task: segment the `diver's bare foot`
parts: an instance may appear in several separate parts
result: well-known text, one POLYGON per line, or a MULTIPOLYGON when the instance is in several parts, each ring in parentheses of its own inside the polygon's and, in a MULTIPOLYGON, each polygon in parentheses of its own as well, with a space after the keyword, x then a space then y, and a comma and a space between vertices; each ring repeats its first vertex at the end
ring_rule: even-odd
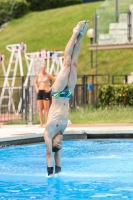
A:
POLYGON ((77 36, 83 28, 84 28, 85 24, 86 21, 84 20, 85 21, 80 21, 73 30, 73 33, 77 33, 77 36))
POLYGON ((89 20, 86 20, 84 24, 84 26, 80 31, 80 35, 82 35, 82 37, 85 33, 89 24, 89 20))

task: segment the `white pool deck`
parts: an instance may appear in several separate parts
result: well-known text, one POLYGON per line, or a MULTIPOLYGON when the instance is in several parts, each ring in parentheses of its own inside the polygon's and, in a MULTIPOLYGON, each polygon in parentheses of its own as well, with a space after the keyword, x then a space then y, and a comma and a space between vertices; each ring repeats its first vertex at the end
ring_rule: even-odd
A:
MULTIPOLYGON (((120 139, 118 138, 125 139, 133 139, 133 124, 70 124, 66 129, 63 136, 64 140, 79 139, 105 139, 109 138, 110 139, 120 139)), ((43 135, 45 128, 40 128, 39 125, 1 125, 0 128, 0 146, 5 145, 13 145, 32 143, 38 142, 42 142, 43 140, 43 135)))

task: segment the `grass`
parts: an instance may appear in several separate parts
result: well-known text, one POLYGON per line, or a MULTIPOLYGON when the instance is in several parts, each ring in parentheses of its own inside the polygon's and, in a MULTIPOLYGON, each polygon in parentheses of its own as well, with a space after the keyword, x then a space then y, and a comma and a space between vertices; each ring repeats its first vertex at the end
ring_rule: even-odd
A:
POLYGON ((84 108, 79 108, 73 111, 70 111, 70 115, 69 118, 73 124, 97 124, 114 123, 133 123, 133 118, 131 114, 131 107, 114 107, 110 108, 110 107, 103 109, 93 109, 86 107, 84 108))
MULTIPOLYGON (((9 62, 10 54, 6 49, 6 45, 11 44, 15 44, 19 43, 23 41, 27 46, 27 52, 35 52, 41 49, 54 50, 64 50, 67 42, 71 35, 73 27, 77 24, 78 21, 85 19, 89 19, 90 23, 89 28, 92 28, 93 24, 93 15, 98 7, 102 4, 102 0, 101 2, 89 3, 78 5, 70 6, 62 8, 54 9, 41 12, 33 12, 29 13, 22 18, 11 21, 5 29, 0 32, 0 53, 5 54, 5 66, 7 67, 9 62)), ((114 74, 130 74, 131 71, 132 73, 133 54, 132 50, 112 50, 93 52, 93 68, 90 67, 90 53, 88 48, 88 44, 91 43, 85 34, 80 52, 79 59, 77 75, 86 74, 109 74, 110 76, 114 74), (97 64, 97 70, 95 69, 97 64)), ((125 107, 121 108, 116 106, 115 108, 108 108, 103 110, 99 109, 81 108, 74 111, 70 111, 70 119, 73 123, 77 124, 96 123, 132 123, 133 121, 131 113, 131 108, 125 107)), ((3 75, 2 68, 0 66, 0 73, 2 77, 3 75)), ((25 64, 24 69, 26 75, 26 66, 25 64)), ((120 79, 121 83, 124 79, 120 79)), ((104 78, 102 81, 104 82, 104 78)))
MULTIPOLYGON (((98 7, 104 2, 100 1, 102 2, 88 3, 77 5, 71 6, 39 12, 33 12, 29 13, 23 17, 9 22, 8 26, 2 31, 0 33, 0 52, 5 55, 5 66, 7 67, 9 61, 10 53, 6 49, 6 45, 11 44, 15 44, 19 43, 23 41, 27 46, 27 52, 35 52, 41 49, 54 50, 64 50, 67 42, 71 35, 73 27, 77 24, 78 21, 85 19, 90 19, 90 23, 89 28, 93 27, 93 15, 98 7)), ((117 74, 130 74, 132 71, 133 55, 132 50, 119 50, 109 51, 111 50, 103 51, 98 51, 97 56, 97 73, 96 70, 96 52, 93 52, 93 68, 90 67, 90 53, 88 47, 89 43, 90 43, 89 39, 85 34, 80 52, 79 58, 78 71, 77 70, 78 75, 85 74, 110 74, 108 75, 117 74)), ((26 65, 24 65, 24 71, 26 75, 26 65)), ((0 72, 2 76, 2 68, 0 68, 0 72)))
MULTIPOLYGON (((0 44, 0 52, 4 54, 6 58, 5 59, 6 66, 7 66, 10 54, 8 52, 5 48, 7 44, 15 44, 19 43, 23 41, 27 46, 27 52, 35 52, 41 49, 54 50, 64 50, 66 44, 71 36, 72 30, 78 21, 85 19, 90 19, 90 27, 92 27, 92 22, 93 14, 96 10, 96 9, 100 4, 100 2, 94 3, 85 4, 70 6, 62 8, 54 9, 41 12, 32 12, 19 19, 11 21, 8 25, 0 34, 1 43, 0 44)), ((87 44, 89 43, 89 39, 85 36, 82 46, 80 55, 81 59, 79 59, 79 66, 85 66, 89 63, 88 59, 89 55, 87 44)))
MULTIPOLYGON (((117 106, 115 107, 108 107, 104 109, 98 108, 98 109, 86 107, 80 107, 75 110, 69 110, 70 114, 69 113, 69 118, 73 125, 74 124, 111 124, 116 123, 114 124, 124 123, 122 124, 127 123, 132 124, 133 122, 132 112, 131 107, 125 107, 117 106)), ((8 125, 12 125, 19 124, 17 125, 27 124, 28 122, 27 120, 27 123, 23 120, 24 121, 12 121, 5 123, 8 125)), ((34 120, 33 124, 35 125, 40 123, 39 121, 39 117, 37 114, 34 116, 34 120)))
MULTIPOLYGON (((97 109, 86 107, 80 107, 75 110, 70 110, 69 119, 71 120, 72 124, 107 124, 116 123, 114 124, 123 123, 133 123, 133 120, 131 107, 121 107, 115 106, 117 107, 110 107, 103 109, 97 109)), ((26 124, 25 121, 13 121, 15 122, 11 122, 5 123, 11 125, 18 124, 23 125, 21 124, 26 124)), ((33 124, 39 124, 39 119, 38 115, 35 115, 33 124)))

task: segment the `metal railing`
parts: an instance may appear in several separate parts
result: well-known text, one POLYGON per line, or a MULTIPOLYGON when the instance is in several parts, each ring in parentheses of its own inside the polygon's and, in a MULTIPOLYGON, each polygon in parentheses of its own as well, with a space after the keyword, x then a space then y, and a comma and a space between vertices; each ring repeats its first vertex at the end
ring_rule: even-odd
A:
MULTIPOLYGON (((9 106, 9 99, 3 99, 1 108, 0 109, 1 110, 0 117, 0 122, 3 123, 26 123, 39 123, 38 109, 37 102, 36 93, 35 89, 33 85, 31 86, 29 80, 28 86, 23 86, 23 81, 26 77, 19 77, 21 83, 22 84, 17 87, 16 86, 14 92, 12 93, 12 97, 16 111, 15 114, 12 108, 12 105, 9 106)), ((90 75, 81 75, 77 77, 77 83, 75 87, 74 93, 71 99, 70 100, 70 104, 69 108, 72 109, 83 106, 95 107, 97 102, 98 90, 101 85, 110 84, 110 83, 114 84, 118 84, 127 83, 128 77, 128 75, 114 75, 111 77, 107 74, 94 74, 90 75), (121 81, 119 81, 119 78, 121 78, 121 81)), ((2 91, 3 87, 0 87, 0 96, 2 91)), ((10 87, 11 91, 15 88, 10 87)), ((1 81, 1 76, 0 78, 0 83, 1 81)), ((33 77, 30 78, 33 79, 33 77)))

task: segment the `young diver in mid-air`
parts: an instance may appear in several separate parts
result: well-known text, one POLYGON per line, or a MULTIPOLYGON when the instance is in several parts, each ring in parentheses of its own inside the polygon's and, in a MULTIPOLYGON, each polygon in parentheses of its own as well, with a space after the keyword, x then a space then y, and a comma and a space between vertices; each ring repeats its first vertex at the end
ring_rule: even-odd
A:
POLYGON ((68 116, 69 100, 72 95, 73 92, 75 87, 77 78, 77 74, 78 56, 79 54, 82 41, 84 35, 88 26, 89 22, 90 21, 86 20, 78 23, 74 29, 71 37, 67 45, 66 46, 64 54, 64 63, 52 87, 52 103, 49 112, 48 118, 45 129, 44 136, 45 143, 46 147, 46 151, 47 169, 48 175, 49 175, 53 174, 52 157, 52 151, 56 153, 54 155, 55 163, 55 173, 57 173, 61 172, 60 154, 60 150, 62 147, 63 133, 67 126, 68 120, 68 116))

